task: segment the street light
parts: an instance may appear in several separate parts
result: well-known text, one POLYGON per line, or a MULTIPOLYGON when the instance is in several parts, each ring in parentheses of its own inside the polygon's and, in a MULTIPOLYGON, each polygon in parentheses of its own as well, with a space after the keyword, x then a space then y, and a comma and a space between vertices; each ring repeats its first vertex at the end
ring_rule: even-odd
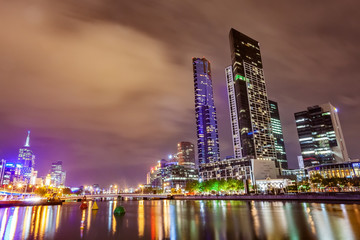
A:
POLYGON ((144 185, 139 185, 139 189, 140 187, 142 191, 142 195, 143 193, 144 185))

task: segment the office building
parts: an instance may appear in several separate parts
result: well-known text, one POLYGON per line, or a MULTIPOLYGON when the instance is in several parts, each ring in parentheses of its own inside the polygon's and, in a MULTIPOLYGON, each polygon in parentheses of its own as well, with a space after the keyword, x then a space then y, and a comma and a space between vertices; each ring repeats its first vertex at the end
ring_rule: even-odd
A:
POLYGON ((275 161, 276 157, 274 142, 271 129, 270 112, 260 51, 259 44, 257 41, 231 28, 230 33, 230 42, 232 65, 225 70, 228 89, 231 121, 234 146, 234 158, 248 158, 272 160, 275 161))
POLYGON ((325 164, 339 163, 349 161, 348 155, 338 115, 338 110, 329 103, 308 107, 307 110, 295 113, 296 126, 305 169, 307 167, 325 164))
POLYGON ((277 102, 269 100, 270 116, 272 133, 274 140, 275 149, 276 155, 276 161, 275 163, 277 168, 286 169, 288 168, 287 160, 284 141, 283 133, 280 118, 279 110, 277 102))
POLYGON ((220 160, 219 151, 219 145, 217 121, 216 113, 216 109, 214 104, 210 62, 204 58, 192 58, 193 66, 194 85, 195 95, 195 108, 196 114, 197 136, 198 158, 199 164, 213 162, 220 160))
POLYGON ((177 146, 177 158, 179 165, 187 165, 193 167, 195 167, 195 151, 194 146, 192 143, 188 142, 179 142, 177 146))
POLYGON ((63 171, 62 165, 62 161, 60 161, 52 163, 51 170, 51 183, 52 185, 57 187, 58 186, 63 186, 65 185, 66 173, 67 172, 63 171))
POLYGON ((0 185, 4 184, 3 183, 4 176, 6 164, 6 160, 5 159, 1 159, 0 162, 0 185))
POLYGON ((19 180, 26 182, 26 183, 30 183, 32 172, 34 171, 35 163, 35 156, 30 148, 30 131, 28 131, 28 133, 24 147, 20 148, 17 161, 17 165, 21 165, 21 171, 20 176, 21 174, 21 179, 19 180))

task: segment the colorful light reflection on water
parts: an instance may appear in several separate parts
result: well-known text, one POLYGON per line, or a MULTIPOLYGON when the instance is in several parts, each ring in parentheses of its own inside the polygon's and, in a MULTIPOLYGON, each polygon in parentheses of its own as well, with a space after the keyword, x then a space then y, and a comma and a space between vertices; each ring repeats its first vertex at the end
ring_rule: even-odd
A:
POLYGON ((99 210, 91 210, 92 202, 89 202, 89 208, 85 210, 79 210, 80 203, 66 203, 60 206, 16 207, 0 209, 0 239, 7 239, 147 239, 356 239, 360 234, 360 205, 352 204, 326 204, 316 203, 232 201, 190 201, 157 200, 153 201, 116 201, 98 202, 99 210), (113 211, 119 203, 126 208, 126 214, 122 216, 114 216, 113 211))

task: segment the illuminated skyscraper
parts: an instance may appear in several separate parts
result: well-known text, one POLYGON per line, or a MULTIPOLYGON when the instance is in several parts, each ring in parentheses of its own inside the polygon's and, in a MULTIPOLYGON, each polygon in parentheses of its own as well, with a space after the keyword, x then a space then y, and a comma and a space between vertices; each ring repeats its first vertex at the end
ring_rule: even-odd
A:
POLYGON ((177 157, 179 165, 186 165, 191 167, 195 167, 195 151, 194 146, 192 143, 188 142, 179 142, 177 146, 177 152, 178 150, 177 157))
POLYGON ((31 150, 30 147, 30 131, 28 131, 28 133, 24 147, 20 148, 18 157, 17 164, 21 166, 21 171, 20 175, 21 175, 23 179, 22 180, 27 182, 30 183, 31 175, 32 175, 32 171, 34 171, 35 161, 35 156, 31 150))
POLYGON ((216 109, 214 104, 212 83, 211 74, 210 62, 204 58, 192 58, 193 66, 194 83, 195 95, 195 108, 196 114, 197 134, 197 138, 198 156, 199 164, 213 162, 220 160, 219 151, 219 146, 217 122, 216 109))
POLYGON ((283 134, 278 105, 277 102, 269 100, 270 113, 271 119, 271 123, 272 131, 274 139, 276 155, 276 160, 275 164, 277 168, 281 168, 286 169, 288 168, 287 159, 285 149, 284 139, 283 134))
POLYGON ((259 43, 255 40, 231 28, 229 36, 230 42, 232 65, 225 70, 226 74, 229 97, 230 110, 235 158, 246 157, 261 159, 275 160, 276 156, 274 144, 274 140, 272 135, 270 117, 270 112, 260 52, 259 43))
POLYGON ((304 165, 306 167, 314 166, 322 164, 333 163, 339 163, 350 160, 349 159, 342 131, 338 115, 338 110, 329 103, 325 104, 308 107, 306 111, 298 112, 294 114, 295 116, 296 124, 304 165))
POLYGON ((64 185, 65 183, 66 176, 66 172, 64 171, 63 170, 62 165, 62 161, 57 161, 59 162, 52 163, 51 170, 51 183, 53 186, 57 186, 64 185))

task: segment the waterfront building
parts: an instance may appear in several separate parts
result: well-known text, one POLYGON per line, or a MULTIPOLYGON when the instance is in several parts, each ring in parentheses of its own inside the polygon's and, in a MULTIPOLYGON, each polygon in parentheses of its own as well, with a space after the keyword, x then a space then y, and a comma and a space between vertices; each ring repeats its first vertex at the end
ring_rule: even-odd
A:
POLYGON ((275 163, 277 168, 283 169, 287 169, 288 167, 286 154, 284 140, 283 134, 278 105, 276 101, 269 100, 269 104, 270 112, 271 123, 272 135, 273 135, 276 154, 276 161, 275 163))
POLYGON ((231 121, 234 146, 234 158, 246 158, 276 160, 276 153, 271 129, 270 112, 260 51, 259 43, 255 40, 231 28, 229 36, 230 42, 232 65, 225 69, 228 89, 231 121))
POLYGON ((187 165, 191 167, 195 167, 196 162, 195 161, 195 151, 194 146, 192 143, 188 142, 179 142, 177 145, 177 157, 179 165, 187 165))
POLYGON ((307 172, 306 169, 302 168, 298 169, 282 169, 281 172, 281 177, 284 178, 288 178, 297 182, 301 182, 307 180, 308 178, 307 172))
POLYGON ((173 159, 167 160, 163 159, 159 160, 157 165, 151 168, 150 172, 147 175, 147 185, 151 186, 152 188, 159 189, 169 190, 173 188, 177 190, 180 189, 184 190, 187 182, 193 180, 198 180, 198 173, 194 166, 186 164, 180 165, 178 161, 173 161, 173 159))
POLYGON ((65 184, 66 177, 66 173, 64 170, 63 172, 62 161, 58 161, 53 163, 52 162, 51 171, 51 183, 52 185, 57 187, 62 185, 63 187, 65 184))
POLYGON ((277 169, 274 161, 264 160, 245 158, 235 159, 237 158, 231 158, 229 159, 225 159, 221 161, 212 163, 202 164, 199 167, 199 175, 201 181, 206 181, 214 179, 219 180, 235 179, 242 180, 250 180, 253 185, 257 180, 261 180, 269 178, 273 179, 277 179, 277 169))
POLYGON ((310 178, 314 175, 319 173, 322 177, 327 178, 360 178, 360 162, 359 160, 355 160, 353 161, 344 162, 338 163, 324 164, 320 165, 307 167, 306 169, 310 178))
POLYGON ((0 162, 0 185, 4 184, 3 183, 4 176, 6 164, 6 160, 5 159, 1 159, 0 162))
POLYGON ((34 171, 35 161, 35 156, 30 148, 30 131, 28 131, 28 133, 24 147, 20 148, 19 151, 17 162, 16 164, 20 166, 21 166, 21 170, 20 175, 21 175, 20 180, 26 182, 26 183, 30 183, 31 176, 33 171, 34 171))
POLYGON ((214 104, 213 93, 212 80, 211 73, 210 62, 204 58, 192 58, 193 68, 194 83, 195 97, 195 108, 196 114, 197 136, 198 158, 199 164, 213 162, 220 160, 219 149, 219 143, 217 122, 216 109, 214 104))
POLYGON ((295 117, 301 152, 305 167, 320 165, 324 164, 339 163, 348 161, 349 159, 338 115, 338 110, 329 103, 308 107, 307 110, 295 113, 295 117))

